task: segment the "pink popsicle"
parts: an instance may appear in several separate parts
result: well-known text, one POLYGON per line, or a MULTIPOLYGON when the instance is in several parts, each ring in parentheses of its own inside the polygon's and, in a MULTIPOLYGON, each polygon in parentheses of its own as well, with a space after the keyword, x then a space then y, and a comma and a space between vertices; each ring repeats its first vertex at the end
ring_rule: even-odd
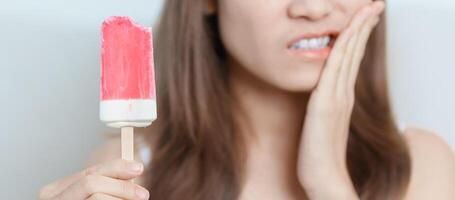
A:
POLYGON ((146 99, 155 97, 152 38, 151 30, 147 28, 136 25, 127 17, 111 17, 103 23, 102 31, 103 35, 102 50, 101 88, 101 100, 116 99, 146 99))
POLYGON ((156 104, 153 53, 153 40, 151 28, 141 26, 136 24, 128 17, 114 16, 105 20, 102 25, 101 74, 100 101, 100 119, 105 122, 110 126, 117 127, 133 126, 140 127, 149 125, 156 117, 156 104))

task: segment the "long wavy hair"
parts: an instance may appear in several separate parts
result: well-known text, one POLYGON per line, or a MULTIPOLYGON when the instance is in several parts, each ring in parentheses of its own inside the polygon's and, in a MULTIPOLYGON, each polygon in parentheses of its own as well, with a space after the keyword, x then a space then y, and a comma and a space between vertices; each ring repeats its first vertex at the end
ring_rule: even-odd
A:
MULTIPOLYGON (((227 54, 219 37, 217 16, 205 14, 206 0, 166 0, 155 34, 155 54, 157 85, 158 109, 159 117, 144 135, 153 148, 152 161, 145 171, 145 186, 149 189, 152 200, 237 200, 242 188, 245 157, 244 141, 231 112, 233 99, 230 93, 228 81, 228 68, 226 64, 227 54)), ((351 119, 347 155, 347 166, 356 191, 362 199, 401 199, 406 191, 410 177, 411 164, 407 146, 397 127, 390 104, 387 80, 385 45, 385 14, 370 37, 355 88, 356 99, 351 119)))

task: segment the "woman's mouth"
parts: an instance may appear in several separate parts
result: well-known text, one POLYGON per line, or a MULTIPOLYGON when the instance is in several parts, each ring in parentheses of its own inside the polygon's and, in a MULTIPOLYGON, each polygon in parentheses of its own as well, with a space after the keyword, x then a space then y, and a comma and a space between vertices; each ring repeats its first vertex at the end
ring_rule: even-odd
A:
POLYGON ((298 50, 300 49, 307 50, 311 50, 322 49, 327 47, 330 41, 330 36, 321 36, 323 37, 313 38, 308 38, 302 39, 294 43, 294 44, 289 48, 298 50))
POLYGON ((329 56, 332 48, 336 39, 337 35, 336 33, 325 33, 327 34, 322 34, 318 36, 314 35, 312 36, 308 35, 296 39, 288 45, 288 49, 291 54, 301 57, 307 60, 314 61, 319 61, 327 59, 329 56))

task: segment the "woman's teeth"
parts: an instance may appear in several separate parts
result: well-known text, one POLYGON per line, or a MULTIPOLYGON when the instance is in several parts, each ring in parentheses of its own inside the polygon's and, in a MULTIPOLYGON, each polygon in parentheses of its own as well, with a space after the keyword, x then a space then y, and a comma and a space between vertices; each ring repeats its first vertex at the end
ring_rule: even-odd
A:
POLYGON ((322 49, 327 47, 330 41, 330 36, 323 36, 323 37, 307 39, 303 39, 295 43, 291 46, 291 49, 302 49, 307 50, 322 49))

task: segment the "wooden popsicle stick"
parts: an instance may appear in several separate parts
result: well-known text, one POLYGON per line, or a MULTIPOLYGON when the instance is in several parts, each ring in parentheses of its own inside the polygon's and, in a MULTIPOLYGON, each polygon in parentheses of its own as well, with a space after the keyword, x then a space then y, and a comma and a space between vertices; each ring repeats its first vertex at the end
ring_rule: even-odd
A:
POLYGON ((122 135, 122 159, 127 160, 134 160, 134 128, 132 127, 122 127, 122 131, 121 129, 122 135))
MULTIPOLYGON (((121 154, 122 159, 126 160, 130 160, 130 161, 134 160, 134 128, 132 127, 122 127, 121 130, 121 154)), ((129 181, 134 182, 134 178, 129 181)))
POLYGON ((133 127, 122 127, 121 130, 121 143, 122 159, 127 160, 134 160, 134 131, 133 127))

